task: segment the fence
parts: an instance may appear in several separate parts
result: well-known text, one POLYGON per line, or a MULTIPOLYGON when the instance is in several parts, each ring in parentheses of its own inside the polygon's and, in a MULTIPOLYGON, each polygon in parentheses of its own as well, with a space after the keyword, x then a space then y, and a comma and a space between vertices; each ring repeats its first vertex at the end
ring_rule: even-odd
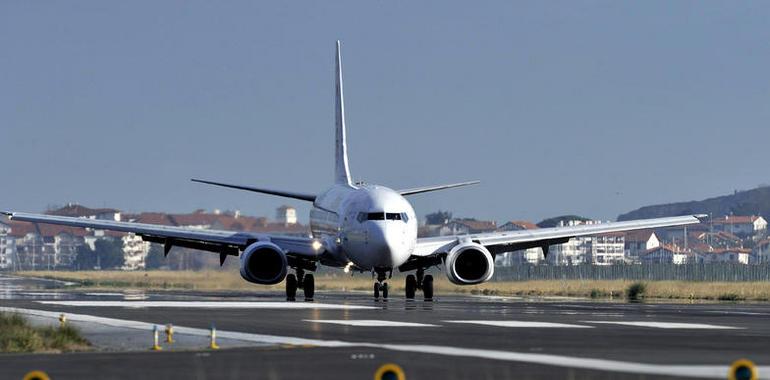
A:
POLYGON ((493 281, 561 280, 664 280, 738 282, 743 281, 770 281, 770 264, 747 265, 723 263, 714 263, 710 264, 688 264, 684 265, 666 264, 616 265, 607 266, 585 265, 569 266, 525 265, 506 267, 496 267, 493 281))

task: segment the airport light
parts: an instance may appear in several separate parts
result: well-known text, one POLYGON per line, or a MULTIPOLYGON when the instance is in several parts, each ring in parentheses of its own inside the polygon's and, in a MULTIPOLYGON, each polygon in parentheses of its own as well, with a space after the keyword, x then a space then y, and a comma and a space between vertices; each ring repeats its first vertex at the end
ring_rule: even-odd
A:
POLYGON ((150 349, 154 351, 158 351, 162 350, 162 348, 159 344, 159 334, 157 325, 153 325, 153 345, 150 349))

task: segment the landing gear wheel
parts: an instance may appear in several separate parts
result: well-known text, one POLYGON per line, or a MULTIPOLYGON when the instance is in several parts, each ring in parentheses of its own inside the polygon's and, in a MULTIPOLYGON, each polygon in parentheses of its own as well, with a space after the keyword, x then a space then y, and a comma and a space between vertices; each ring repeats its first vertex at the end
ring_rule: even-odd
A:
POLYGON ((426 301, 432 301, 433 299, 433 279, 432 275, 426 275, 423 280, 422 287, 425 302, 426 301))
POLYGON ((374 283, 373 291, 375 300, 378 300, 380 296, 380 284, 378 283, 374 283))
POLYGON ((314 276, 311 274, 307 274, 304 276, 303 283, 303 290, 305 298, 305 301, 313 301, 314 293, 314 276))
POLYGON ((414 299, 417 287, 417 282, 415 276, 410 274, 406 276, 405 285, 405 293, 406 299, 414 299))
POLYGON ((387 300, 388 296, 388 289, 389 287, 387 283, 383 283, 381 287, 383 300, 387 300))
POLYGON ((293 274, 288 274, 285 281, 286 289, 286 295, 287 301, 295 301, 298 285, 296 276, 293 274))

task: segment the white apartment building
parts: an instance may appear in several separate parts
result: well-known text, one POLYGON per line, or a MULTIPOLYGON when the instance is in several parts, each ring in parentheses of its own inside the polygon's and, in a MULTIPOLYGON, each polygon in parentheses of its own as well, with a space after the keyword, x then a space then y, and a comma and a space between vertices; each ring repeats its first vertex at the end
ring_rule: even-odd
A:
POLYGON ((144 269, 146 264, 146 258, 149 253, 151 245, 150 242, 143 241, 141 237, 133 234, 126 234, 121 237, 121 240, 123 245, 122 249, 124 254, 124 264, 122 268, 124 270, 137 270, 144 269))
POLYGON ((9 235, 10 230, 10 225, 7 224, 0 220, 0 270, 8 269, 12 268, 15 255, 15 239, 9 235))
MULTIPOLYGON (((588 236, 570 239, 567 243, 551 246, 546 261, 552 265, 578 265, 590 263, 594 254, 593 249, 593 242, 596 237, 588 236)), ((569 226, 573 226, 587 224, 598 224, 602 221, 587 221, 571 220, 564 222, 560 222, 558 227, 569 226)), ((606 245, 602 242, 602 257, 607 249, 606 245)), ((614 248, 610 251, 614 252, 614 248)), ((603 262, 606 259, 602 258, 603 262)))
POLYGON ((587 263, 595 265, 608 265, 619 264, 625 262, 625 237, 623 233, 611 233, 594 236, 590 238, 590 249, 586 255, 587 263))

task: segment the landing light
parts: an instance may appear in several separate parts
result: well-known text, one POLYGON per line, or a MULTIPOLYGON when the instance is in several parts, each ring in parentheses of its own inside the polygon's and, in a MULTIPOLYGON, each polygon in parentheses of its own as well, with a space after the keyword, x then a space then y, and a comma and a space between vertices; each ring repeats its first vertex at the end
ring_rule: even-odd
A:
POLYGON ((323 245, 321 242, 316 240, 312 242, 311 246, 313 250, 317 251, 321 249, 323 245))
POLYGON ((348 273, 350 272, 352 267, 354 264, 353 262, 349 262, 343 269, 344 273, 348 273))

